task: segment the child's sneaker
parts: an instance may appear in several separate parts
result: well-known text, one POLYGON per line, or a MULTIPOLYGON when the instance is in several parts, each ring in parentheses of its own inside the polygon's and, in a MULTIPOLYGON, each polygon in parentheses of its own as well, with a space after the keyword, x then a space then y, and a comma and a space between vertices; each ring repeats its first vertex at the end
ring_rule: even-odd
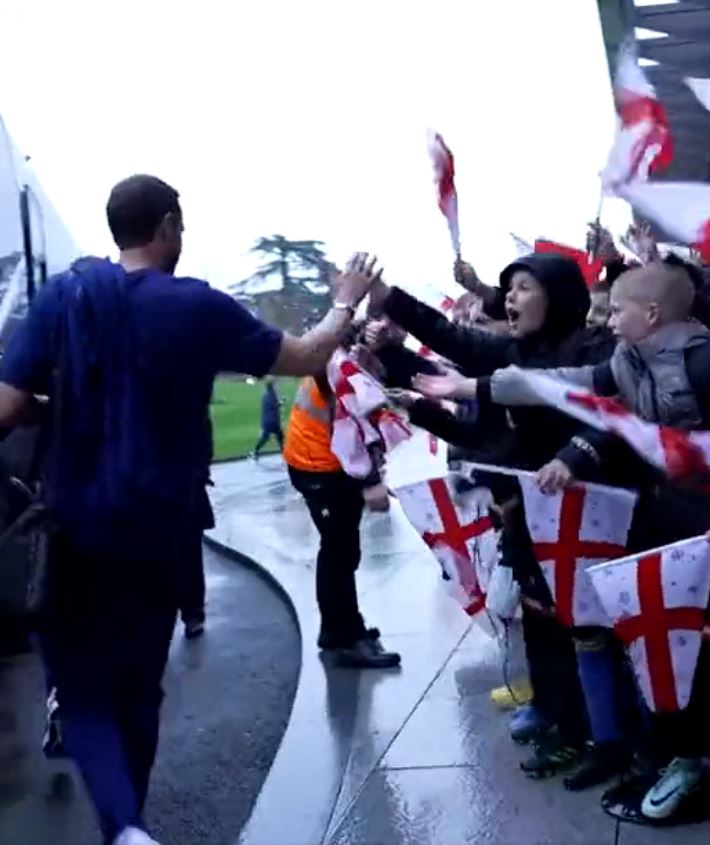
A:
POLYGON ((579 763, 582 753, 582 749, 566 744, 561 738, 557 729, 553 728, 541 739, 532 756, 520 764, 522 770, 529 777, 535 779, 547 778, 569 770, 579 763))
POLYGON ((510 728, 511 737, 514 742, 523 745, 527 744, 539 738, 549 731, 550 727, 549 723, 540 715, 533 705, 526 705, 517 710, 511 719, 510 728))
POLYGON ((629 768, 631 758, 627 748, 617 742, 606 742, 608 743, 591 744, 585 751, 578 767, 571 775, 564 779, 564 786, 571 791, 579 791, 602 784, 613 777, 622 773, 629 768))
POLYGON ((511 710, 518 706, 526 704, 532 700, 533 692, 530 683, 528 679, 521 679, 508 686, 503 686, 492 690, 490 694, 491 700, 495 706, 502 710, 511 710))
POLYGON ((676 811, 681 803, 699 784, 702 778, 703 770, 702 759, 675 758, 663 772, 660 778, 648 792, 642 802, 641 811, 645 817, 655 820, 667 819, 676 811))

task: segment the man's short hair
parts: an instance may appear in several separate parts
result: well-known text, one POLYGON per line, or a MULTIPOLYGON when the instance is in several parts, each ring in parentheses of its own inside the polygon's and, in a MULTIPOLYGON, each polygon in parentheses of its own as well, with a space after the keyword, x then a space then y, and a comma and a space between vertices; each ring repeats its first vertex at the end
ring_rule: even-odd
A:
POLYGON ((168 213, 181 213, 178 192, 168 184, 154 176, 139 174, 123 180, 112 189, 106 208, 108 224, 116 244, 121 250, 143 246, 152 241, 160 224, 168 213))

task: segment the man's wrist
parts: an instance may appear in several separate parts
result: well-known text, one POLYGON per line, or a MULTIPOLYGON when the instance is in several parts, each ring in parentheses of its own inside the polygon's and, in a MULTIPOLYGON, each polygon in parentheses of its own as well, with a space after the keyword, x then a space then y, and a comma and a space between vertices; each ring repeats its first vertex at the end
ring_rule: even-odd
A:
POLYGON ((354 318, 356 311, 356 306, 350 302, 343 300, 335 300, 332 305, 332 309, 336 311, 336 312, 340 312, 348 315, 350 319, 354 318))

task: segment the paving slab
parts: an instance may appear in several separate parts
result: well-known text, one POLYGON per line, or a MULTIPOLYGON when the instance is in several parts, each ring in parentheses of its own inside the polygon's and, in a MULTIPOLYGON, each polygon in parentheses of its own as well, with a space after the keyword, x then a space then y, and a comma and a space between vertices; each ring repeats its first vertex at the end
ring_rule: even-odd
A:
POLYGON ((298 495, 289 488, 284 466, 278 457, 258 463, 246 462, 215 467, 213 499, 218 520, 211 539, 257 562, 278 581, 292 600, 302 633, 302 670, 289 726, 251 818, 240 839, 241 845, 450 845, 481 843, 516 845, 613 845, 619 832, 619 843, 663 842, 672 845, 710 839, 710 826, 659 831, 618 825, 598 806, 602 788, 575 795, 565 791, 559 779, 531 782, 518 767, 526 751, 515 746, 508 737, 508 717, 492 707, 489 690, 519 676, 525 666, 520 630, 514 625, 508 636, 506 672, 503 668, 502 634, 481 617, 472 623, 447 594, 435 561, 395 504, 390 514, 364 518, 362 534, 363 559, 357 578, 362 607, 367 620, 381 629, 386 644, 402 652, 401 671, 360 673, 336 668, 315 649, 318 621, 313 585, 318 536, 298 495))
MULTIPOLYGON (((162 845, 231 845, 248 817, 287 724, 298 675, 300 646, 297 627, 283 600, 262 578, 210 551, 206 555, 208 613, 207 634, 200 640, 186 641, 178 624, 164 681, 167 694, 162 715, 161 738, 148 801, 147 818, 162 845)), ((5 789, 0 789, 0 845, 98 845, 101 840, 93 810, 73 766, 66 761, 46 761, 41 751, 44 710, 44 678, 37 655, 32 654, 0 662, 0 711, 14 717, 14 724, 0 723, 0 732, 12 727, 13 751, 14 773, 0 769, 5 789), (52 797, 50 786, 54 773, 70 774, 72 789, 64 798, 52 797)))

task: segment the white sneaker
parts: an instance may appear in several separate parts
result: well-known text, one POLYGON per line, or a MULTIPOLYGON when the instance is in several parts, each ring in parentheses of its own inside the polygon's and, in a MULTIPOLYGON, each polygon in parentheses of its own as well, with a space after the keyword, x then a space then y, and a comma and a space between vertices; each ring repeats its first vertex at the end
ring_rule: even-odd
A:
POLYGON ((114 840, 113 845, 160 845, 144 831, 134 827, 127 827, 114 840))
POLYGON ((641 810, 642 814, 648 818, 656 820, 665 819, 671 816, 677 809, 685 797, 693 791, 700 781, 703 773, 702 761, 698 759, 675 758, 663 772, 659 780, 647 793, 642 803, 641 810))

